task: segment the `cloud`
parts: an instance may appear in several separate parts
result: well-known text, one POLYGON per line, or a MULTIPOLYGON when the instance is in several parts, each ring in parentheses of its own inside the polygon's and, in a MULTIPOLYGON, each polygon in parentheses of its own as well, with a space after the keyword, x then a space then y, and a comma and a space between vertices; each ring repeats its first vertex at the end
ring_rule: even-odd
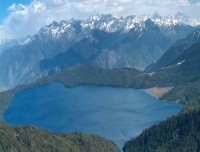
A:
POLYGON ((3 22, 0 26, 0 38, 17 39, 26 37, 28 35, 32 35, 36 33, 42 26, 46 25, 55 20, 57 21, 69 19, 71 18, 82 19, 98 13, 102 13, 106 14, 110 13, 117 16, 138 15, 152 14, 156 11, 163 15, 172 14, 180 11, 190 16, 194 15, 200 17, 199 13, 200 5, 197 0, 169 0, 165 1, 157 0, 99 0, 39 0, 32 0, 29 5, 19 4, 12 4, 8 9, 9 15, 5 18, 3 22))

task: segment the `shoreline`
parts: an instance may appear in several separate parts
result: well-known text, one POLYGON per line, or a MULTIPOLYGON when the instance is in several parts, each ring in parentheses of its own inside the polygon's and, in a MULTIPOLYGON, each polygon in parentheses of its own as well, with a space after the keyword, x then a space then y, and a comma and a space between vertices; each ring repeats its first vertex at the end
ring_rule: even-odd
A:
POLYGON ((173 86, 167 87, 160 87, 157 86, 149 88, 145 89, 141 89, 148 94, 149 94, 158 99, 162 98, 164 95, 171 91, 174 87, 173 86))
MULTIPOLYGON (((52 81, 50 80, 42 82, 40 80, 35 82, 34 82, 30 84, 18 86, 15 88, 11 90, 0 92, 0 97, 3 97, 2 100, 0 98, 1 103, 0 104, 1 108, 0 109, 0 121, 4 121, 3 119, 3 115, 5 112, 9 107, 15 94, 21 91, 34 87, 38 87, 43 85, 47 85, 56 82, 63 84, 64 86, 69 88, 74 87, 81 85, 82 84, 78 84, 70 85, 62 81, 56 80, 57 81, 52 81)), ((157 86, 149 88, 145 89, 133 88, 131 89, 141 90, 148 94, 149 94, 154 97, 158 99, 159 99, 169 92, 174 88, 173 86, 167 87, 160 87, 157 86)), ((94 83, 94 86, 104 86, 117 88, 121 87, 122 88, 132 88, 130 87, 117 86, 107 85, 95 85, 94 83)), ((91 85, 90 83, 89 85, 91 85)))

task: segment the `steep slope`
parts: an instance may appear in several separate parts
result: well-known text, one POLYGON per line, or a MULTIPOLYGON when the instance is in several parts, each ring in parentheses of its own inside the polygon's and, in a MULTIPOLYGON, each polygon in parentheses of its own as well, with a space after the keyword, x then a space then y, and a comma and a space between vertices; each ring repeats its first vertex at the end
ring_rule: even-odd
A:
POLYGON ((136 68, 142 70, 148 65, 154 62, 163 54, 165 49, 172 43, 171 39, 166 37, 159 28, 152 20, 148 19, 141 25, 140 30, 131 29, 129 33, 126 34, 125 38, 124 38, 115 45, 114 45, 101 53, 99 57, 97 57, 96 63, 101 66, 107 68, 114 68, 129 67, 136 68))
POLYGON ((188 49, 172 63, 179 66, 177 78, 179 77, 179 79, 180 85, 174 88, 173 92, 168 92, 170 93, 166 94, 166 97, 171 100, 178 100, 187 102, 191 101, 195 101, 199 102, 200 100, 200 88, 199 90, 200 82, 200 62, 199 64, 200 56, 200 43, 197 43, 193 45, 188 49))
POLYGON ((174 60, 170 66, 159 69, 153 72, 153 76, 143 75, 142 75, 138 77, 134 80, 138 87, 145 88, 150 88, 156 86, 161 86, 159 87, 166 86, 172 86, 175 88, 161 98, 166 99, 171 101, 175 101, 185 103, 193 101, 198 102, 200 101, 200 91, 199 87, 200 81, 200 61, 199 63, 200 55, 200 42, 195 44, 194 44, 187 49, 179 57, 174 60))
POLYGON ((58 25, 54 22, 48 26, 45 27, 40 30, 40 32, 32 37, 30 37, 5 51, 0 55, 0 71, 2 71, 1 75, 0 76, 0 82, 8 89, 13 87, 19 84, 27 83, 35 80, 41 77, 45 73, 41 73, 38 64, 42 59, 51 58, 60 53, 63 52, 67 51, 74 43, 78 41, 84 37, 82 31, 81 33, 77 22, 78 21, 73 21, 72 25, 69 30, 67 30, 63 33, 59 36, 61 37, 55 39, 51 32, 49 32, 49 29, 51 29, 58 25))
POLYGON ((1 129, 0 136, 1 136, 0 143, 0 151, 5 152, 10 151, 31 152, 42 152, 57 151, 62 152, 66 151, 75 152, 103 152, 101 151, 108 152, 119 152, 119 150, 116 146, 115 144, 110 141, 108 141, 98 136, 92 135, 88 135, 80 133, 73 133, 64 135, 60 135, 56 134, 46 131, 38 129, 34 127, 29 126, 25 127, 17 127, 9 126, 1 122, 0 123, 0 131, 1 129))
POLYGON ((198 42, 200 42, 200 29, 193 31, 188 37, 184 38, 186 39, 179 40, 170 47, 166 52, 155 64, 150 67, 150 69, 160 69, 158 68, 169 66, 171 64, 173 64, 174 60, 175 60, 183 53, 192 45, 198 42))
POLYGON ((183 64, 181 63, 192 61, 190 62, 195 62, 195 61, 200 59, 200 42, 194 44, 185 51, 177 58, 171 63, 174 64, 183 64))
POLYGON ((104 68, 117 68, 130 67, 140 69, 144 69, 148 65, 155 61, 163 54, 165 49, 171 44, 171 39, 167 38, 162 32, 159 28, 154 22, 149 19, 145 21, 140 23, 140 25, 135 25, 135 28, 126 33, 122 33, 118 32, 107 33, 102 31, 96 30, 93 31, 90 37, 82 40, 77 43, 65 53, 60 54, 54 58, 49 60, 45 60, 41 62, 41 69, 45 69, 45 67, 50 68, 69 66, 74 64, 81 63, 81 64, 88 63, 95 63, 100 66, 104 68))
POLYGON ((54 68, 57 67, 63 67, 68 66, 79 63, 82 64, 93 62, 96 58, 103 50, 108 48, 117 43, 126 35, 120 32, 115 32, 109 33, 104 31, 98 30, 94 30, 89 33, 88 37, 83 39, 78 42, 66 52, 64 53, 62 53, 51 59, 47 59, 40 62, 40 66, 41 70, 54 68))
POLYGON ((199 61, 200 57, 200 42, 195 44, 194 44, 187 49, 177 58, 172 62, 171 61, 171 65, 168 67, 160 69, 159 71, 162 72, 162 71, 170 73, 171 71, 171 74, 176 71, 177 72, 172 75, 176 75, 176 80, 175 77, 169 77, 169 79, 171 79, 175 82, 173 83, 179 84, 188 82, 192 82, 199 79, 200 77, 200 65, 199 61))
POLYGON ((200 125, 198 122, 200 119, 200 111, 194 111, 183 114, 171 118, 166 121, 165 121, 146 130, 139 136, 138 137, 127 142, 123 148, 124 152, 181 152, 179 151, 186 152, 196 152, 200 151, 200 125))

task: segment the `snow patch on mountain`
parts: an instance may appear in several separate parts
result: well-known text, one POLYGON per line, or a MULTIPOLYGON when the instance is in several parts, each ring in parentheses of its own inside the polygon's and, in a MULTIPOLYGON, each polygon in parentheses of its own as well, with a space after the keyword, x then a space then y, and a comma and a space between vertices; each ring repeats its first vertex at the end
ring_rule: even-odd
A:
POLYGON ((21 42, 18 43, 21 45, 27 45, 31 42, 33 41, 33 37, 27 37, 26 39, 21 41, 21 42))

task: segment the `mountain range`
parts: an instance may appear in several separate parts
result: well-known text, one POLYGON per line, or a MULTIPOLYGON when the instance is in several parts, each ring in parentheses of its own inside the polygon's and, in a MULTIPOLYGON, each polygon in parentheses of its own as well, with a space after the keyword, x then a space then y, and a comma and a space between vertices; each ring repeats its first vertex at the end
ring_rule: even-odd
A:
POLYGON ((73 19, 59 22, 52 22, 51 24, 41 28, 39 32, 33 36, 31 36, 8 48, 0 55, 0 69, 2 73, 0 76, 0 84, 1 90, 11 88, 19 84, 28 83, 48 74, 53 69, 58 69, 80 63, 94 63, 104 68, 118 68, 127 67, 136 68, 140 70, 144 70, 149 65, 156 62, 164 53, 171 44, 177 40, 186 36, 197 28, 200 24, 199 20, 189 18, 180 13, 175 15, 164 17, 159 16, 158 14, 151 17, 140 16, 117 17, 110 15, 98 15, 92 16, 88 19, 84 20, 77 20, 73 19), (109 40, 104 38, 109 37, 109 40))

